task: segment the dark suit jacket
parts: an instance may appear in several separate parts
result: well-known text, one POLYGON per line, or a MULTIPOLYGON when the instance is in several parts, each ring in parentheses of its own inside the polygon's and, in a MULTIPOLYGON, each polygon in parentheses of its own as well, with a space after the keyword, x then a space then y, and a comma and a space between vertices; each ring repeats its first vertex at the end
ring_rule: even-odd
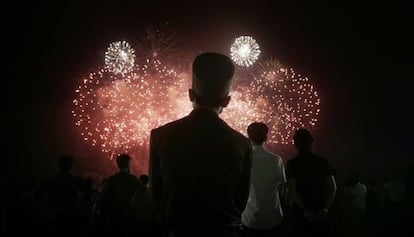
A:
POLYGON ((231 128, 212 111, 205 109, 195 109, 188 116, 155 129, 151 131, 150 144, 150 190, 155 207, 161 218, 162 223, 169 228, 173 228, 177 226, 206 225, 213 227, 229 226, 240 221, 240 216, 245 207, 249 192, 250 173, 252 152, 249 139, 231 128))

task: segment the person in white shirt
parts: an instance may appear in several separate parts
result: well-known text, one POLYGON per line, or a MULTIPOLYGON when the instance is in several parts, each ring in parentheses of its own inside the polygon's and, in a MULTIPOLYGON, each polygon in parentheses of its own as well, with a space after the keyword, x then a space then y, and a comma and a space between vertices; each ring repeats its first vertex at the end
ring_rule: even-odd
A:
POLYGON ((366 196, 367 190, 366 185, 360 182, 358 176, 354 175, 351 179, 351 184, 349 188, 348 188, 351 198, 352 198, 351 203, 351 208, 362 215, 365 215, 366 209, 366 196))
POLYGON ((365 236, 366 231, 366 227, 365 223, 366 219, 366 198, 367 190, 366 185, 360 182, 358 175, 354 174, 349 179, 347 183, 347 188, 350 200, 350 207, 346 222, 348 226, 346 229, 349 236, 365 236))
POLYGON ((265 123, 254 122, 248 126, 247 132, 253 147, 253 153, 250 188, 249 196, 247 204, 242 214, 241 220, 243 227, 243 236, 270 236, 282 231, 281 227, 283 216, 283 212, 280 204, 279 193, 279 186, 286 183, 286 179, 283 161, 280 156, 268 151, 265 146, 268 132, 268 127, 265 123))

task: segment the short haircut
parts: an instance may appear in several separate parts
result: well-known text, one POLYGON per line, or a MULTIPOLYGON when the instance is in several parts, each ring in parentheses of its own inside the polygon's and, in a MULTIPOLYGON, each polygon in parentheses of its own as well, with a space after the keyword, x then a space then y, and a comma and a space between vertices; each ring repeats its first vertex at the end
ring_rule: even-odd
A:
POLYGON ((218 106, 225 97, 228 96, 232 79, 234 74, 235 69, 233 63, 230 58, 222 54, 211 52, 198 55, 194 60, 192 66, 192 88, 196 96, 195 100, 197 103, 207 105, 218 106))
POLYGON ((68 171, 72 168, 74 160, 73 161, 73 157, 69 156, 61 156, 59 159, 59 166, 60 170, 64 171, 68 171))
POLYGON ((294 142, 295 145, 300 149, 306 148, 310 148, 311 145, 313 141, 313 138, 309 130, 303 128, 299 128, 301 129, 296 130, 293 138, 294 142))
POLYGON ((249 125, 247 131, 249 138, 255 145, 259 145, 265 142, 267 138, 268 130, 268 126, 265 124, 261 122, 254 122, 249 125))
POLYGON ((143 174, 139 176, 140 181, 144 184, 147 185, 149 181, 149 176, 145 174, 143 174))
POLYGON ((125 154, 122 154, 118 155, 117 159, 116 160, 117 164, 120 169, 128 168, 129 163, 130 159, 130 156, 129 155, 124 153, 125 154))

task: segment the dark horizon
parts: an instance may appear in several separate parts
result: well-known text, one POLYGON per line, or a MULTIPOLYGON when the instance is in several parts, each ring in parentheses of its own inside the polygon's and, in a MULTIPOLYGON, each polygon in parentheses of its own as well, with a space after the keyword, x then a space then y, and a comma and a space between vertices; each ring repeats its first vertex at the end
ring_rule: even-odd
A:
MULTIPOLYGON (((381 176, 393 169, 414 161, 410 147, 412 124, 412 116, 409 112, 412 100, 410 95, 413 84, 409 73, 413 65, 412 37, 409 31, 413 21, 407 6, 381 3, 370 6, 355 6, 351 3, 340 6, 281 4, 259 3, 255 5, 219 4, 165 4, 146 1, 142 3, 118 3, 118 5, 75 2, 63 6, 58 3, 39 5, 35 8, 22 10, 20 23, 16 28, 16 66, 17 78, 12 82, 13 90, 17 92, 11 106, 12 124, 16 124, 17 130, 12 137, 17 139, 11 144, 14 149, 12 167, 6 171, 11 176, 21 176, 23 171, 28 177, 44 177, 55 171, 54 159, 65 153, 77 156, 98 155, 76 135, 70 113, 74 90, 80 77, 88 73, 100 59, 108 43, 125 38, 141 37, 147 27, 167 22, 171 28, 176 29, 191 52, 218 51, 226 53, 228 42, 241 33, 254 35, 263 50, 262 59, 274 57, 309 77, 318 88, 322 99, 322 111, 320 115, 318 128, 315 132, 315 149, 329 160, 333 167, 346 176, 355 171, 367 176, 381 176)), ((95 160, 82 161, 91 170, 95 160)))

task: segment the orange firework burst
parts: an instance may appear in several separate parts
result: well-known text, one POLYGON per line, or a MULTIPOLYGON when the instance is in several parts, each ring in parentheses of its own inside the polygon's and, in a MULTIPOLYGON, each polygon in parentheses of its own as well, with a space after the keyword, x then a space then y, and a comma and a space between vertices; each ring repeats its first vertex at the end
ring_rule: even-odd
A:
MULTIPOLYGON (((146 170, 148 157, 147 150, 149 134, 152 129, 187 115, 192 110, 192 105, 188 98, 187 92, 190 87, 190 72, 179 72, 173 67, 163 65, 160 60, 152 58, 146 60, 144 64, 132 68, 129 72, 122 74, 115 74, 105 69, 92 73, 88 77, 84 78, 76 90, 76 95, 73 101, 74 107, 72 113, 83 140, 97 147, 111 158, 125 151, 133 155, 136 151, 140 154, 137 162, 142 170, 146 170)), ((234 128, 244 134, 248 125, 253 122, 260 121, 266 123, 270 129, 269 143, 283 145, 292 143, 292 135, 295 130, 300 127, 311 129, 316 125, 318 115, 320 111, 320 99, 318 93, 308 78, 296 73, 292 68, 288 68, 283 66, 275 60, 269 60, 258 65, 258 69, 254 74, 246 76, 246 70, 240 74, 236 74, 231 92, 232 99, 228 107, 222 111, 221 118, 234 128), (242 76, 250 79, 242 81, 242 76)))
POLYGON ((151 129, 184 115, 190 108, 183 107, 182 101, 187 97, 175 88, 186 88, 187 82, 183 76, 161 64, 160 60, 147 60, 146 64, 134 67, 133 71, 120 78, 103 69, 96 73, 91 73, 76 90, 77 98, 73 101, 75 108, 72 112, 80 129, 84 140, 90 141, 93 146, 99 145, 104 153, 109 153, 111 157, 122 152, 127 152, 134 148, 146 144, 151 129))
POLYGON ((318 115, 320 111, 320 99, 318 93, 308 78, 296 73, 293 68, 288 68, 281 65, 278 61, 271 59, 259 65, 259 69, 255 75, 253 80, 250 84, 250 92, 256 96, 256 106, 259 114, 264 114, 265 121, 271 128, 270 142, 277 144, 292 144, 292 133, 299 128, 305 128, 312 129, 316 124, 318 115))

